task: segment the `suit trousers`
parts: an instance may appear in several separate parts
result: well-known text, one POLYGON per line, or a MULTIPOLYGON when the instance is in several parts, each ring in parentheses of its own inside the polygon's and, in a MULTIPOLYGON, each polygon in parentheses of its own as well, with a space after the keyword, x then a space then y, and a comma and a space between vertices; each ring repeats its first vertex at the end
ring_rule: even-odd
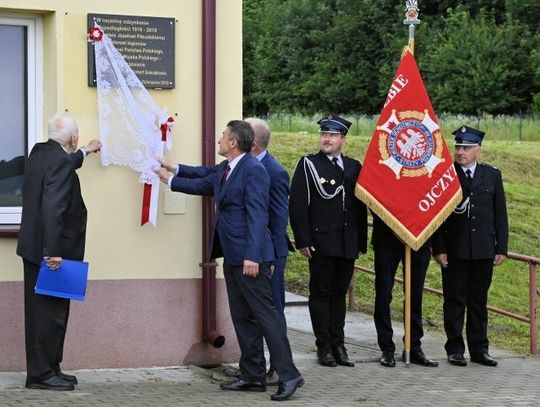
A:
MULTIPOLYGON (((392 338, 393 334, 390 306, 392 299, 392 293, 396 271, 399 263, 404 261, 404 247, 394 247, 379 245, 374 245, 375 259, 374 263, 375 271, 375 301, 374 320, 376 328, 379 347, 384 352, 395 352, 395 345, 392 338)), ((422 311, 423 288, 427 269, 431 258, 429 247, 423 247, 418 251, 411 251, 411 350, 419 350, 421 346, 421 340, 423 336, 422 311)))
POLYGON ((60 371, 60 363, 62 363, 64 342, 69 314, 70 300, 37 294, 34 291, 39 271, 39 266, 23 259, 24 273, 25 319, 25 339, 27 370, 27 383, 43 381, 53 376, 60 371))
POLYGON ((487 333, 488 314, 487 307, 488 291, 491 283, 493 272, 493 259, 471 260, 449 259, 447 268, 442 269, 444 300, 443 308, 445 329, 447 340, 445 347, 447 354, 464 353, 465 347, 462 333, 466 309, 467 314, 466 331, 468 349, 471 355, 475 355, 488 352, 489 344, 487 333))
POLYGON ((257 344, 262 335, 266 341, 272 361, 281 380, 287 381, 301 376, 294 364, 291 350, 287 335, 286 323, 283 314, 278 312, 272 300, 271 287, 271 262, 260 264, 258 276, 254 278, 243 276, 243 266, 224 266, 224 271, 229 301, 229 305, 232 319, 241 351, 240 366, 242 379, 248 381, 265 381, 266 367, 260 353, 257 344))
POLYGON ((310 278, 309 287, 309 308, 312 325, 316 340, 316 346, 321 349, 344 345, 344 330, 346 311, 346 295, 353 273, 355 260, 338 257, 318 255, 316 252, 312 252, 312 257, 309 261, 310 278))

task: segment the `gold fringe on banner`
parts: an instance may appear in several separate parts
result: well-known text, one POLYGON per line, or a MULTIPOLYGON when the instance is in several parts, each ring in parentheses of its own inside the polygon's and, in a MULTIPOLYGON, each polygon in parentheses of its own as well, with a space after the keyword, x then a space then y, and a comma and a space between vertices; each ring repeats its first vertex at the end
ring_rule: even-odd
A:
POLYGON ((450 199, 444 207, 431 221, 424 229, 419 236, 415 236, 395 217, 374 198, 368 191, 358 184, 356 184, 355 191, 355 196, 366 204, 366 206, 384 221, 402 241, 416 251, 422 247, 422 246, 441 225, 457 206, 462 199, 462 193, 461 189, 450 199))

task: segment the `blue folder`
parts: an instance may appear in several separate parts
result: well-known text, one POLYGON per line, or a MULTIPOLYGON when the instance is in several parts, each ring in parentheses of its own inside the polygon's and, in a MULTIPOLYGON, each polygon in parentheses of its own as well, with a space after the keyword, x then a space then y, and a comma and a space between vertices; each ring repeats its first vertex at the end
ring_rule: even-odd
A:
POLYGON ((44 259, 42 261, 38 277, 35 288, 35 293, 62 298, 84 301, 85 297, 87 283, 88 269, 89 265, 88 262, 63 259, 60 267, 55 270, 51 270, 46 264, 44 259))

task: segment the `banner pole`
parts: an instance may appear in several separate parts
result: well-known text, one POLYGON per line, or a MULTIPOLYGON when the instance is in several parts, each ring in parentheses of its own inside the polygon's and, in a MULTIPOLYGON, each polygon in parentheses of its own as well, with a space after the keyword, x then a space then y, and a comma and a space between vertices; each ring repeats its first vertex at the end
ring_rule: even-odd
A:
POLYGON ((404 270, 405 303, 404 310, 404 329, 405 333, 404 354, 405 356, 404 361, 407 368, 411 367, 410 366, 410 361, 411 339, 410 331, 411 321, 411 248, 409 245, 405 245, 404 270))
POLYGON ((417 0, 406 0, 406 11, 405 15, 406 17, 403 23, 409 26, 409 30, 408 47, 411 53, 414 55, 414 44, 415 26, 421 22, 418 18, 418 14, 419 10, 417 0))

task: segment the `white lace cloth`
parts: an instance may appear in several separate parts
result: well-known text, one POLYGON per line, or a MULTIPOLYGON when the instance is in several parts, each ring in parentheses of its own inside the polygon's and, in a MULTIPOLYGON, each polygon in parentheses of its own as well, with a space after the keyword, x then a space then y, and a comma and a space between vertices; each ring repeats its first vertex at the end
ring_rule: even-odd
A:
POLYGON ((115 47, 108 36, 104 35, 101 41, 94 41, 99 114, 100 136, 103 146, 100 153, 102 165, 106 166, 111 164, 125 165, 140 173, 139 180, 142 183, 154 184, 159 178, 151 169, 159 165, 155 157, 162 157, 163 153, 162 135, 160 125, 167 122, 168 115, 165 109, 161 109, 153 100, 144 86, 115 47))

